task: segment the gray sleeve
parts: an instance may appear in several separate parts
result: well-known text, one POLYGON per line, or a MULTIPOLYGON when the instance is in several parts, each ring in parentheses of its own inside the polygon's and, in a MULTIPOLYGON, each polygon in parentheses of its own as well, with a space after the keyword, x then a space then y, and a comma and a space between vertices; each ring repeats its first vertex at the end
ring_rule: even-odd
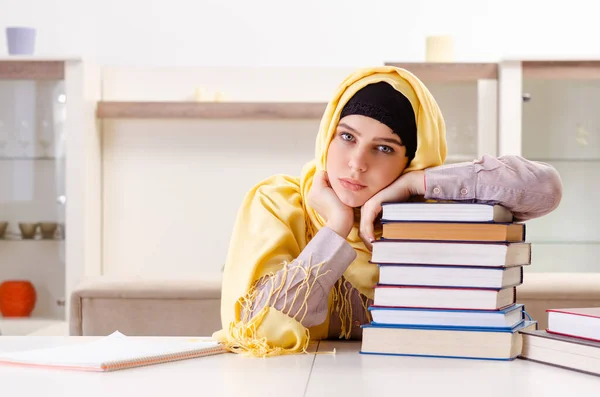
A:
POLYGON ((449 200, 466 200, 472 202, 479 202, 500 204, 510 210, 516 219, 522 221, 542 216, 552 211, 559 205, 562 195, 562 183, 558 172, 549 164, 527 160, 519 156, 503 156, 498 158, 486 155, 480 159, 472 162, 446 165, 425 170, 426 199, 449 200))
POLYGON ((277 272, 260 280, 256 287, 256 298, 252 304, 250 319, 267 305, 283 312, 297 319, 306 327, 310 327, 321 324, 326 320, 328 308, 328 297, 330 290, 357 256, 356 252, 348 242, 331 229, 323 226, 295 260, 277 272))

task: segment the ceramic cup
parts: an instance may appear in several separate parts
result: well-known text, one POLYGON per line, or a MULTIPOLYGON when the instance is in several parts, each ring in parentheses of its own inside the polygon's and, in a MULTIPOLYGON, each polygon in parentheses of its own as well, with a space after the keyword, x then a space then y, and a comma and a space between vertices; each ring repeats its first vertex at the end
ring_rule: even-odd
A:
POLYGON ((55 235, 58 225, 56 222, 40 222, 39 224, 41 233, 43 239, 54 239, 55 235))
POLYGON ((8 226, 8 222, 4 221, 1 221, 0 224, 0 239, 4 238, 5 234, 6 231, 8 226))
POLYGON ((38 224, 36 223, 26 223, 22 222, 18 224, 21 231, 21 235, 23 239, 34 239, 37 230, 38 224))
POLYGON ((32 55, 35 49, 36 33, 36 29, 29 27, 6 27, 6 36, 8 51, 9 55, 32 55))

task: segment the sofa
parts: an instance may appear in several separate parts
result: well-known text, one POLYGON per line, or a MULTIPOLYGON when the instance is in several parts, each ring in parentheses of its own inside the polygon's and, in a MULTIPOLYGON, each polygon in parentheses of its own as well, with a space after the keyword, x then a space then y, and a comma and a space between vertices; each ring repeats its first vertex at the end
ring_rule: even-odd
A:
POLYGON ((86 279, 75 289, 70 298, 69 319, 69 335, 98 336, 107 335, 117 330, 129 336, 207 336, 220 329, 221 273, 205 273, 201 277, 153 279, 137 277, 101 277, 86 279))
MULTIPOLYGON (((117 330, 127 335, 148 336, 208 336, 221 327, 220 318, 221 273, 207 273, 195 278, 175 279, 146 279, 139 277, 122 277, 116 278, 102 277, 85 280, 73 293, 70 298, 70 317, 69 326, 71 335, 88 335, 92 336, 107 335, 117 330)), ((544 329, 547 325, 546 309, 553 308, 585 307, 600 306, 600 273, 525 273, 523 284, 517 288, 517 303, 523 303, 530 316, 539 322, 539 328, 544 329)))

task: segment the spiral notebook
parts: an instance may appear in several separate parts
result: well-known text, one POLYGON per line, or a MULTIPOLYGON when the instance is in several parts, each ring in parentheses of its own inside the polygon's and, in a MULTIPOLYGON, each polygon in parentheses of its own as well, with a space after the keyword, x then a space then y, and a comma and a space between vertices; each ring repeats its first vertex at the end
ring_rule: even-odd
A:
POLYGON ((118 332, 90 342, 79 343, 15 352, 0 352, 0 364, 30 367, 53 368, 86 371, 106 372, 130 368, 219 354, 227 352, 226 348, 217 342, 208 338, 172 337, 128 337, 118 332))

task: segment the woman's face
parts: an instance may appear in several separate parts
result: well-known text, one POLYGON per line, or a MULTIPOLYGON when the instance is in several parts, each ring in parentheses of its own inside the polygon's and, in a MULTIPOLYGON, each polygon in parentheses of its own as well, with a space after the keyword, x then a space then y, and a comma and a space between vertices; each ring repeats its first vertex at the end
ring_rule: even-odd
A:
POLYGON ((398 178, 407 165, 406 149, 402 144, 400 137, 387 126, 374 119, 359 115, 349 115, 340 120, 336 132, 328 150, 326 168, 331 186, 337 195, 344 204, 351 207, 360 207, 369 199, 398 178))

